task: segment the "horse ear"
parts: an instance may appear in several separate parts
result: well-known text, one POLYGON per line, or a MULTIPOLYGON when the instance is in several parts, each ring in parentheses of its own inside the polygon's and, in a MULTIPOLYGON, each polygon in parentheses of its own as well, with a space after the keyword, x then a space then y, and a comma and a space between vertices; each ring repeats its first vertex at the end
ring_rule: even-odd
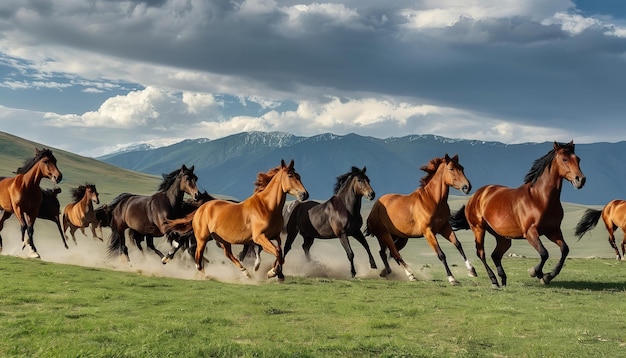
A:
POLYGON ((293 169, 294 167, 294 163, 295 165, 294 159, 291 159, 290 166, 289 164, 289 169, 293 169))
POLYGON ((286 163, 285 163, 284 159, 281 159, 281 168, 285 168, 286 167, 286 163))
POLYGON ((458 163, 458 154, 455 154, 455 156, 451 159, 456 163, 458 163))
POLYGON ((192 172, 193 172, 195 168, 195 165, 192 165, 192 167, 188 169, 191 171, 192 172))
POLYGON ((445 159, 446 163, 447 163, 451 161, 451 159, 447 153, 445 155, 445 159))
POLYGON ((182 173, 183 172, 188 170, 188 169, 184 163, 181 168, 182 173))
POLYGON ((366 171, 366 166, 364 166, 362 170, 363 173, 367 172, 366 171))

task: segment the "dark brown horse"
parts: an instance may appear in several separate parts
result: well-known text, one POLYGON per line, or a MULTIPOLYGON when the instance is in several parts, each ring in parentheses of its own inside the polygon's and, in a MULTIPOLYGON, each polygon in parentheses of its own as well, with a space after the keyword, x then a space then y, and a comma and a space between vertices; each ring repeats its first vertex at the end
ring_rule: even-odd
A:
MULTIPOLYGON (((57 227, 61 237, 63 243, 65 248, 68 249, 69 248, 66 241, 61 227, 60 218, 61 211, 60 210, 60 203, 57 197, 57 195, 61 192, 61 188, 57 187, 51 189, 42 189, 42 201, 38 215, 38 218, 51 221, 55 223, 57 227)), ((24 239, 25 232, 22 232, 22 242, 24 239)))
POLYGON ((94 184, 87 183, 72 189, 72 193, 73 201, 64 207, 63 214, 63 232, 66 233, 69 227, 71 236, 75 244, 77 244, 75 233, 79 228, 84 236, 85 234, 84 228, 90 227, 93 239, 97 239, 103 242, 102 235, 102 227, 99 225, 100 221, 96 218, 94 204, 99 204, 99 194, 94 184), (99 237, 96 233, 96 229, 99 229, 99 237))
POLYGON ((524 184, 517 188, 510 188, 499 185, 488 185, 478 189, 465 206, 454 215, 451 221, 455 229, 470 229, 474 232, 477 254, 485 267, 495 289, 500 287, 496 277, 486 260, 484 246, 485 231, 490 233, 496 237, 496 247, 490 256, 495 264, 503 286, 507 285, 507 278, 502 265, 502 257, 511 246, 513 239, 526 239, 542 258, 537 265, 529 270, 531 276, 540 279, 543 284, 547 284, 558 275, 564 263, 569 251, 560 227, 564 214, 560 198, 563 178, 570 181, 576 189, 582 188, 586 180, 579 166, 580 158, 575 154, 573 141, 565 144, 555 142, 552 150, 534 162, 532 167, 525 177, 524 184), (543 273, 543 266, 550 255, 539 238, 543 235, 560 247, 561 255, 560 260, 550 273, 543 273))
POLYGON ((436 235, 439 234, 455 245, 464 260, 470 276, 476 276, 475 270, 466 257, 461 244, 449 224, 450 210, 447 202, 450 185, 466 194, 470 192, 472 186, 464 173, 464 168, 459 164, 457 154, 451 159, 446 153, 445 157, 432 159, 428 164, 419 168, 427 173, 421 180, 421 186, 410 195, 392 194, 383 195, 374 205, 367 219, 366 234, 377 236, 380 246, 380 255, 385 266, 380 276, 385 276, 391 272, 387 257, 387 249, 389 249, 393 258, 402 266, 410 280, 414 281, 415 277, 398 251, 406 245, 408 238, 425 237, 429 245, 434 251, 444 266, 450 284, 458 284, 447 263, 446 256, 440 247, 436 235))
POLYGON ((303 238, 303 247, 307 260, 310 260, 310 250, 315 238, 322 239, 329 239, 338 238, 347 254, 351 267, 351 274, 353 278, 357 275, 354 264, 354 255, 347 236, 353 236, 366 249, 369 259, 371 268, 375 269, 376 265, 368 244, 361 230, 363 220, 360 212, 361 208, 361 199, 364 195, 369 201, 374 199, 375 193, 370 185, 370 181, 365 172, 365 167, 361 170, 354 166, 350 171, 338 177, 334 189, 334 196, 322 203, 311 201, 294 201, 289 207, 284 216, 285 228, 287 235, 284 248, 284 257, 287 255, 298 232, 303 238))
MULTIPOLYGON (((62 174, 57 167, 57 161, 50 149, 36 150, 36 155, 31 159, 26 161, 23 166, 16 171, 16 176, 5 178, 0 181, 0 231, 2 230, 5 221, 13 214, 18 218, 22 232, 28 233, 28 240, 22 242, 24 246, 29 248, 29 257, 38 258, 40 257, 35 247, 33 239, 34 230, 33 226, 39 212, 42 200, 42 192, 40 187, 40 183, 43 178, 48 178, 55 183, 59 183, 62 179, 62 174)), ((0 235, 0 251, 2 247, 2 239, 0 235)))
POLYGON ((280 234, 283 227, 283 221, 282 210, 288 193, 296 197, 300 200, 308 199, 308 193, 300 180, 300 175, 294 170, 294 160, 287 166, 283 159, 279 166, 267 172, 258 174, 254 194, 242 202, 236 203, 224 200, 210 200, 195 211, 184 218, 170 221, 170 229, 175 231, 186 232, 193 230, 197 243, 195 258, 196 266, 199 271, 203 271, 204 250, 208 241, 213 239, 223 248, 225 256, 229 258, 242 272, 246 277, 250 277, 249 272, 233 254, 231 248, 233 244, 257 244, 262 246, 263 250, 275 256, 276 260, 272 268, 267 273, 268 278, 277 276, 279 280, 285 280, 282 272, 283 258, 280 242, 280 234), (270 240, 275 240, 279 243, 275 246, 270 240))
POLYGON ((149 247, 163 259, 164 255, 154 246, 153 238, 162 236, 166 233, 168 219, 179 218, 185 193, 196 199, 198 195, 198 190, 196 185, 197 177, 193 172, 195 167, 187 168, 184 164, 181 168, 163 176, 163 180, 157 192, 151 196, 135 195, 126 193, 118 196, 108 205, 111 212, 111 234, 108 247, 109 254, 118 253, 129 260, 128 251, 125 241, 125 230, 130 228, 129 233, 137 245, 141 249, 140 243, 144 236, 149 247))
POLYGON ((617 261, 618 260, 626 259, 626 200, 615 199, 606 204, 602 210, 588 209, 578 223, 576 227, 575 234, 580 238, 587 232, 595 227, 601 216, 609 235, 608 239, 611 246, 615 251, 617 261), (619 228, 623 231, 624 236, 621 243, 621 248, 623 256, 621 255, 615 240, 615 230, 619 228))

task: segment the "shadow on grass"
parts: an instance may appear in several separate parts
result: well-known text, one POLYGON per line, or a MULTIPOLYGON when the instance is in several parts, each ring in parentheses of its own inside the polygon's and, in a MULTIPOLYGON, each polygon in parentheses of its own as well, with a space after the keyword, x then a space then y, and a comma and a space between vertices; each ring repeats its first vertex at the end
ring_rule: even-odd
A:
POLYGON ((581 290, 598 291, 621 292, 626 292, 626 282, 600 282, 578 281, 552 281, 548 287, 558 287, 568 289, 581 290))

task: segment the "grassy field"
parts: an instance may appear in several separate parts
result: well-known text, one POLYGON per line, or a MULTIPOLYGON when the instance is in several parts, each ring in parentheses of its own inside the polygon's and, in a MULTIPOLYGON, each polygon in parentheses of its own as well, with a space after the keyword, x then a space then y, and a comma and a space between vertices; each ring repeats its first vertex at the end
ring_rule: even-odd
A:
MULTIPOLYGON (((509 287, 494 291, 481 263, 475 257, 473 238, 468 230, 457 233, 467 255, 478 271, 479 278, 468 278, 462 259, 453 246, 440 237, 440 243, 461 286, 449 286, 441 264, 423 239, 412 239, 402 253, 420 281, 411 283, 392 260, 393 275, 384 280, 369 266, 364 249, 353 241, 357 278, 351 281, 348 260, 337 239, 316 242, 312 249, 313 262, 305 262, 299 237, 287 258, 284 271, 287 277, 283 285, 264 277, 274 259, 263 253, 263 265, 252 279, 245 279, 214 245, 208 246, 206 276, 197 273, 188 255, 181 253, 168 265, 162 265, 156 255, 130 247, 131 264, 106 255, 106 244, 77 233, 78 243, 65 250, 53 222, 38 220, 35 225, 35 240, 42 260, 29 260, 21 247, 17 219, 10 218, 2 231, 4 245, 0 261, 0 338, 0 356, 57 357, 196 357, 201 356, 284 357, 419 357, 460 356, 515 357, 626 356, 626 330, 623 321, 623 303, 626 296, 626 263, 616 261, 602 224, 579 241, 573 235, 574 227, 587 207, 566 202, 562 228, 571 252, 561 274, 546 287, 527 275, 527 269, 538 262, 538 254, 524 241, 515 241, 503 263, 509 277, 509 287)), ((103 204, 122 192, 153 194, 161 178, 134 173, 55 149, 64 178, 60 199, 63 207, 70 199, 69 189, 85 182, 96 182, 103 204)), ((0 132, 0 175, 8 175, 34 154, 34 144, 0 132)), ((544 239, 551 256, 545 268, 550 270, 560 255, 555 245, 544 239)), ((449 202, 454 211, 467 201, 468 196, 451 196, 449 202)), ((367 238, 380 269, 382 265, 375 240, 367 238)), ((167 252, 169 244, 157 239, 157 248, 167 252)), ((362 214, 367 217, 372 202, 364 202, 362 214)), ((488 235, 486 248, 490 253, 495 240, 488 235)))

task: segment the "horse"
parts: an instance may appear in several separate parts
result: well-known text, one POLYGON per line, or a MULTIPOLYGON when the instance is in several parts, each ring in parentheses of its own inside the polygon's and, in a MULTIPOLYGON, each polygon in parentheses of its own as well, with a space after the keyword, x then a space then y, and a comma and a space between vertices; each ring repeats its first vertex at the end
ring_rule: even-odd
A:
POLYGON ((370 181, 366 174, 366 168, 360 169, 353 166, 350 171, 338 177, 334 189, 334 195, 323 203, 312 201, 294 201, 288 208, 284 216, 285 225, 284 230, 287 234, 284 249, 284 256, 286 257, 297 234, 301 235, 304 241, 302 247, 309 262, 310 260, 310 250, 315 238, 324 239, 339 238, 350 262, 352 279, 357 275, 354 264, 354 255, 347 236, 353 236, 366 249, 369 259, 371 268, 376 269, 376 265, 368 244, 361 230, 363 219, 360 212, 361 208, 361 198, 365 197, 370 200, 374 199, 375 193, 370 185, 370 181))
MULTIPOLYGON (((20 224, 22 235, 26 232, 28 236, 27 242, 23 240, 23 248, 28 246, 29 252, 28 256, 32 258, 40 258, 33 241, 34 228, 34 224, 39 212, 43 195, 40 187, 40 183, 43 178, 47 178, 57 185, 62 179, 62 174, 57 166, 57 161, 51 150, 45 148, 41 150, 35 148, 35 156, 31 159, 25 161, 23 166, 18 168, 14 177, 8 177, 0 180, 0 232, 4 226, 4 222, 14 213, 20 224)), ((0 235, 0 252, 2 248, 2 238, 0 235)))
POLYGON ((71 236, 75 244, 77 244, 75 236, 76 230, 80 229, 84 236, 84 228, 90 227, 93 239, 97 239, 103 242, 102 235, 102 229, 95 214, 94 203, 99 205, 99 194, 94 184, 87 183, 72 189, 71 193, 74 201, 64 207, 63 214, 63 233, 66 233, 69 227, 71 236), (100 236, 96 235, 96 228, 99 228, 100 236))
POLYGON ((560 198, 563 178, 571 183, 577 190, 584 186, 586 179, 580 168, 580 159, 575 153, 575 145, 572 141, 566 144, 554 142, 553 148, 548 153, 534 161, 533 165, 525 177, 524 184, 516 188, 510 188, 500 185, 487 185, 478 189, 468 201, 451 219, 452 226, 456 229, 471 229, 475 237, 477 255, 483 263, 494 288, 500 288, 497 278, 485 259, 484 240, 486 230, 496 238, 496 246, 491 255, 504 288, 507 283, 507 277, 502 265, 502 257, 511 246, 513 239, 526 239, 539 254, 541 259, 537 265, 529 270, 530 276, 539 279, 541 283, 546 285, 559 274, 569 252, 560 227, 564 214, 560 198), (550 273, 543 273, 543 267, 549 256, 540 239, 541 234, 545 236, 560 248, 561 258, 550 273))
POLYGON ((575 231, 575 235, 580 239, 587 232, 595 227, 601 216, 609 235, 609 242, 611 246, 615 251, 617 260, 621 260, 626 259, 626 200, 615 199, 606 204, 602 210, 587 209, 583 216, 577 224, 575 231), (616 244, 614 233, 617 228, 619 228, 624 232, 624 237, 621 244, 622 256, 616 244))
POLYGON ((419 168, 427 173, 420 181, 420 187, 408 195, 396 194, 385 194, 375 202, 367 219, 366 226, 366 234, 377 237, 380 247, 380 255, 385 266, 380 274, 383 278, 392 272, 387 257, 387 248, 393 257, 403 268, 410 281, 416 281, 415 277, 402 257, 399 252, 406 244, 409 238, 417 238, 424 237, 444 266, 449 282, 454 285, 458 284, 447 263, 446 256, 440 247, 436 235, 440 234, 454 245, 461 255, 468 270, 468 276, 476 276, 475 270, 467 258, 462 247, 448 221, 450 210, 447 202, 450 186, 467 194, 471 191, 471 184, 465 175, 463 166, 459 164, 458 154, 451 158, 446 153, 445 156, 431 159, 429 163, 419 168))
POLYGON ((129 233, 141 251, 140 243, 145 235, 147 244, 161 259, 164 255, 154 246, 153 238, 162 236, 166 233, 168 220, 179 217, 185 192, 193 198, 198 198, 197 177, 193 172, 195 167, 187 168, 184 164, 180 169, 175 170, 168 174, 163 174, 163 180, 159 187, 157 192, 150 196, 138 195, 124 193, 115 198, 108 206, 111 213, 111 219, 110 223, 111 231, 108 247, 108 251, 110 255, 117 253, 128 261, 130 261, 124 235, 126 229, 130 229, 129 233))
MULTIPOLYGON (((62 230, 60 220, 60 203, 57 197, 58 194, 62 191, 60 187, 56 187, 52 189, 42 189, 42 201, 39 212, 37 217, 41 219, 52 221, 56 224, 65 248, 69 249, 62 230)), ((23 232, 22 241, 24 240, 24 234, 23 232)))
POLYGON ((286 199, 287 194, 293 195, 300 200, 306 200, 309 196, 300 179, 300 175, 295 171, 293 159, 288 166, 282 159, 280 165, 270 170, 266 173, 258 173, 254 193, 246 199, 238 203, 224 200, 211 200, 201 205, 197 210, 183 218, 169 221, 170 230, 185 232, 193 230, 197 243, 195 254, 195 261, 197 270, 203 273, 203 254, 208 241, 214 239, 223 249, 225 254, 242 273, 246 277, 250 277, 249 272, 233 254, 231 248, 232 244, 257 244, 262 246, 263 250, 277 257, 273 266, 267 273, 267 278, 278 277, 278 281, 284 281, 282 266, 284 262, 280 241, 280 234, 283 227, 283 219, 282 212, 286 199), (272 244, 271 240, 277 240, 277 245, 272 244))

